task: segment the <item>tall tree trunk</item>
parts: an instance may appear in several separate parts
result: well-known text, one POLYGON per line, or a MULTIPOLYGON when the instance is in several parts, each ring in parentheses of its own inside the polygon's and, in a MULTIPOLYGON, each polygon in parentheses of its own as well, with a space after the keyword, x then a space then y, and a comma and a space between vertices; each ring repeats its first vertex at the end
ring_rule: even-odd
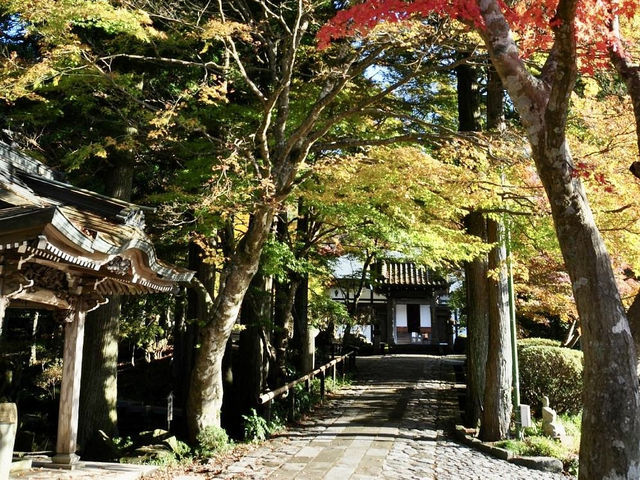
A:
POLYGON ((261 205, 251 217, 247 230, 235 253, 231 257, 221 279, 221 287, 214 303, 197 281, 191 284, 206 301, 211 314, 209 323, 202 328, 201 337, 201 346, 196 358, 189 392, 187 416, 191 441, 206 427, 220 427, 220 412, 223 394, 222 381, 222 360, 226 344, 238 315, 242 301, 252 279, 258 268, 261 252, 272 225, 277 206, 273 204, 261 205))
POLYGON ((273 334, 273 345, 275 352, 275 367, 273 373, 274 387, 283 385, 287 380, 287 364, 289 341, 293 333, 293 309, 299 282, 296 275, 292 275, 287 281, 281 282, 277 281, 275 286, 273 334))
POLYGON ((480 130, 480 113, 477 74, 474 68, 467 64, 462 64, 456 67, 458 111, 458 129, 462 132, 475 132, 480 130))
POLYGON ((533 77, 526 69, 497 0, 483 0, 478 4, 487 28, 482 33, 494 65, 520 115, 532 148, 532 155, 549 200, 559 243, 571 282, 583 333, 582 344, 584 355, 584 400, 580 452, 579 478, 587 480, 614 478, 627 479, 640 478, 640 396, 636 364, 636 352, 607 251, 596 225, 581 182, 574 175, 573 163, 565 135, 569 102, 577 74, 575 17, 578 0, 560 0, 556 12, 555 43, 542 71, 542 80, 533 77))
POLYGON ((556 229, 564 260, 572 282, 573 292, 582 327, 581 345, 584 353, 584 402, 581 437, 580 479, 609 478, 640 478, 640 397, 638 393, 638 377, 636 371, 636 353, 628 322, 615 281, 610 259, 595 223, 581 183, 574 179, 567 178, 570 174, 562 169, 562 164, 571 160, 567 148, 555 151, 544 151, 545 167, 539 172, 551 203, 556 229))
MULTIPOLYGON (((616 70, 625 83, 629 97, 631 98, 635 122, 636 138, 638 149, 637 154, 640 154, 640 69, 626 51, 623 40, 620 33, 618 20, 616 17, 612 22, 610 28, 616 43, 610 46, 609 51, 610 59, 616 70)), ((636 295, 634 300, 627 313, 631 333, 634 340, 638 357, 638 369, 640 372, 640 295, 636 295)), ((640 164, 637 160, 632 164, 630 169, 635 176, 640 178, 640 164)))
MULTIPOLYGON (((187 308, 185 321, 180 324, 176 323, 174 342, 174 364, 173 371, 176 390, 176 404, 181 408, 186 408, 191 375, 194 363, 195 349, 198 342, 199 326, 207 323, 209 313, 206 302, 190 289, 187 294, 187 308)), ((214 296, 216 272, 215 265, 206 261, 206 251, 195 240, 189 242, 188 253, 188 268, 196 272, 196 276, 210 295, 214 296)))
MULTIPOLYGON (((480 419, 484 400, 487 355, 489 331, 487 283, 487 258, 485 253, 475 259, 465 264, 465 276, 467 300, 467 333, 468 337, 467 354, 467 381, 466 420, 468 425, 476 427, 480 419)), ((463 64, 456 68, 459 129, 462 132, 480 131, 479 117, 480 119, 477 74, 473 67, 463 64)), ((482 213, 477 211, 469 213, 465 218, 464 222, 468 233, 486 241, 486 221, 482 213)))
MULTIPOLYGON (((110 295, 107 304, 88 314, 86 319, 84 339, 78 434, 78 444, 86 447, 85 452, 92 456, 100 456, 100 450, 92 450, 90 443, 100 430, 111 436, 117 435, 117 376, 119 319, 121 308, 121 298, 117 295, 110 295)), ((133 159, 126 155, 114 154, 113 159, 113 168, 109 169, 106 181, 106 193, 118 199, 127 200, 131 199, 134 170, 133 159)))
POLYGON ((512 360, 507 280, 506 252, 504 242, 504 227, 498 222, 489 218, 487 222, 487 236, 489 243, 496 244, 489 254, 489 270, 497 274, 489 277, 487 290, 489 299, 489 340, 486 373, 486 379, 480 436, 485 441, 494 441, 504 439, 508 434, 512 409, 511 395, 512 385, 512 360))
POLYGON ((265 336, 264 329, 270 319, 270 291, 266 291, 266 278, 259 273, 252 280, 251 285, 244 299, 240 315, 242 324, 245 328, 240 334, 237 362, 233 366, 233 375, 242 381, 234 382, 234 396, 230 399, 234 406, 233 418, 225 426, 229 425, 231 427, 228 431, 238 437, 242 432, 241 415, 249 414, 251 408, 257 408, 257 399, 261 392, 265 389, 267 376, 269 372, 269 358, 267 347, 264 343, 265 336))
MULTIPOLYGON (((468 425, 475 428, 482 416, 485 386, 486 369, 489 340, 489 298, 487 290, 488 268, 486 255, 482 255, 474 260, 466 263, 465 268, 467 322, 468 349, 467 354, 467 379, 466 420, 468 425)), ((486 221, 482 213, 478 212, 472 212, 465 217, 465 224, 468 234, 476 236, 487 242, 486 221)))
POLYGON ((495 68, 491 64, 488 68, 487 89, 487 130, 502 130, 504 127, 504 91, 501 80, 495 68))
POLYGON ((308 274, 302 274, 300 277, 300 282, 296 292, 293 311, 294 327, 293 338, 292 342, 297 354, 297 360, 296 365, 300 374, 306 374, 314 369, 314 346, 310 337, 311 333, 308 322, 309 280, 308 274))
MULTIPOLYGON (((273 338, 272 342, 275 352, 275 364, 272 372, 272 387, 282 386, 287 380, 287 360, 289 341, 293 333, 293 320, 292 313, 298 282, 297 276, 294 272, 288 271, 288 278, 281 280, 275 279, 275 292, 273 316, 273 338)), ((281 243, 292 244, 289 238, 288 225, 288 216, 286 211, 278 213, 277 234, 277 238, 281 243)))

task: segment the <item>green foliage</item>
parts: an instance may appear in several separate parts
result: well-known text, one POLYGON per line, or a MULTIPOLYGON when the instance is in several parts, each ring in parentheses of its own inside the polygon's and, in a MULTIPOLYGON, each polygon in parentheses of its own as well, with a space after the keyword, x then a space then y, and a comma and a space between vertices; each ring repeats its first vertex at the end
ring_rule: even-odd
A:
POLYGON ((532 338, 523 338, 517 340, 518 348, 533 346, 542 346, 561 347, 561 342, 557 340, 545 338, 530 337, 532 338))
POLYGON ((576 413, 580 411, 582 404, 582 391, 583 383, 582 374, 583 368, 582 361, 583 357, 582 352, 562 347, 534 345, 519 348, 518 356, 520 372, 520 383, 522 402, 531 405, 534 410, 540 410, 543 395, 549 396, 551 407, 560 413, 576 413))
POLYGON ((510 439, 497 442, 494 445, 506 449, 520 456, 548 456, 557 458, 563 462, 563 467, 565 471, 573 475, 577 475, 578 457, 580 438, 580 428, 581 414, 575 415, 560 415, 559 419, 565 428, 567 435, 562 441, 552 439, 543 435, 542 432, 541 421, 536 421, 532 427, 525 429, 525 440, 520 440, 510 439))
POLYGON ((209 458, 222 451, 226 450, 230 445, 230 440, 225 430, 219 427, 209 426, 202 430, 198 435, 196 439, 198 445, 196 449, 197 455, 204 458, 209 458))
POLYGON ((271 432, 270 426, 266 419, 257 414, 256 410, 252 408, 250 415, 242 415, 244 437, 245 441, 254 442, 263 441, 267 439, 271 432))
POLYGON ((318 293, 311 290, 309 300, 309 320, 311 325, 322 329, 331 323, 335 324, 351 324, 352 320, 347 311, 345 304, 331 300, 331 298, 323 292, 318 293))
POLYGON ((266 243, 263 249, 261 259, 260 268, 263 273, 268 276, 274 276, 277 280, 282 282, 287 280, 291 272, 300 273, 308 272, 311 268, 310 264, 306 259, 298 258, 290 246, 271 237, 266 243))

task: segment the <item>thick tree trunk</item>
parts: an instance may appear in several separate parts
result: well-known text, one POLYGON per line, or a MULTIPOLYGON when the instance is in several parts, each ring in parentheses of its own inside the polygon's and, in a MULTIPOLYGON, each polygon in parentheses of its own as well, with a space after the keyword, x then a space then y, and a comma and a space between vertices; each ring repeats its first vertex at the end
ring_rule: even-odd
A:
MULTIPOLYGON (((219 293, 214 305, 209 298, 210 322, 202 328, 201 345, 197 355, 191 381, 191 387, 189 393, 187 414, 190 439, 193 441, 202 430, 208 427, 219 427, 222 401, 222 361, 226 344, 238 315, 242 301, 252 279, 258 268, 261 252, 271 228, 277 205, 270 204, 259 207, 252 216, 245 235, 224 272, 219 293)), ((206 295, 199 287, 199 294, 206 295)))
POLYGON ((588 480, 611 478, 625 479, 640 478, 640 401, 635 348, 605 245, 596 226, 580 180, 574 177, 573 164, 565 136, 568 105, 577 74, 575 16, 578 0, 560 0, 556 13, 555 43, 543 69, 541 79, 533 77, 526 69, 497 0, 480 0, 479 5, 486 27, 482 33, 495 67, 520 115, 532 148, 532 155, 549 200, 559 243, 570 278, 583 332, 582 343, 584 354, 584 403, 580 452, 579 477, 588 480))
MULTIPOLYGON (((173 369, 175 389, 175 404, 181 408, 186 408, 191 375, 194 363, 195 349, 198 342, 199 326, 208 323, 209 311, 205 301, 196 294, 192 289, 187 292, 187 306, 186 317, 183 322, 176 319, 174 342, 174 364, 173 369)), ((188 249, 188 268, 196 272, 196 276, 211 297, 214 296, 216 272, 215 265, 206 261, 206 251, 194 241, 190 241, 188 249)))
POLYGON ((543 165, 539 172, 550 201, 559 242, 571 281, 582 328, 581 344, 584 354, 584 404, 582 420, 580 479, 619 478, 640 478, 640 401, 636 368, 636 352, 629 326, 616 284, 609 256, 595 223, 581 183, 576 179, 571 179, 568 171, 561 167, 571 160, 567 148, 554 152, 546 152, 543 165))
MULTIPOLYGON (((467 299, 467 335, 468 339, 467 364, 467 376, 466 421, 469 426, 476 427, 482 416, 484 397, 486 372, 489 338, 489 299, 487 290, 488 266, 486 256, 484 255, 472 261, 465 264, 465 276, 467 299)), ((465 217, 465 223, 468 233, 476 236, 486 241, 486 221, 481 213, 473 212, 465 217)))
POLYGON ((497 244, 489 254, 489 270, 498 274, 490 276, 488 280, 489 314, 489 339, 486 372, 486 379, 480 436, 485 441, 495 441, 503 439, 508 435, 512 409, 511 395, 512 385, 512 360, 507 280, 506 252, 504 242, 504 227, 498 222, 489 218, 487 222, 487 234, 488 242, 497 244))
MULTIPOLYGON (((467 380, 466 421, 469 426, 476 427, 481 417, 484 399, 486 368, 489 332, 487 281, 487 258, 485 254, 465 264, 465 277, 467 300, 467 333, 468 337, 467 364, 467 380)), ((477 74, 474 68, 468 65, 461 65, 456 68, 458 108, 459 131, 463 132, 480 131, 479 117, 480 119, 477 74)), ((486 220, 481 212, 470 212, 464 220, 467 231, 470 235, 474 235, 486 242, 486 220)))
MULTIPOLYGON (((289 341, 293 333, 293 318, 292 314, 296 291, 298 287, 298 282, 297 275, 289 269, 288 274, 288 278, 281 280, 275 279, 275 288, 273 316, 273 338, 272 342, 275 353, 275 364, 272 373, 272 387, 277 387, 283 385, 287 380, 287 359, 288 355, 289 341)), ((288 217, 287 212, 280 212, 278 215, 277 228, 277 237, 280 242, 285 243, 290 243, 288 228, 288 217)))
MULTIPOLYGON (((117 435, 117 376, 119 319, 121 307, 121 298, 117 295, 110 295, 107 304, 88 314, 86 319, 80 400, 78 441, 81 446, 89 448, 87 452, 90 456, 99 456, 101 451, 91 451, 90 443, 96 436, 99 429, 111 436, 117 435)), ((131 199, 134 171, 133 158, 116 154, 112 159, 114 163, 105 180, 106 194, 125 201, 131 199)))
POLYGON ((487 130, 502 130, 504 127, 504 91, 501 80, 494 67, 491 64, 488 68, 487 89, 487 130))
POLYGON ((471 65, 463 64, 456 67, 457 87, 458 113, 458 127, 459 131, 473 132, 481 130, 480 123, 480 115, 477 75, 475 70, 471 65))
POLYGON ((100 458, 100 444, 92 444, 96 439, 97 431, 101 430, 111 437, 118 435, 117 420, 117 374, 118 352, 118 330, 121 302, 112 296, 107 304, 88 314, 85 326, 85 334, 80 396, 80 410, 78 432, 78 443, 83 447, 84 455, 93 458, 100 458))

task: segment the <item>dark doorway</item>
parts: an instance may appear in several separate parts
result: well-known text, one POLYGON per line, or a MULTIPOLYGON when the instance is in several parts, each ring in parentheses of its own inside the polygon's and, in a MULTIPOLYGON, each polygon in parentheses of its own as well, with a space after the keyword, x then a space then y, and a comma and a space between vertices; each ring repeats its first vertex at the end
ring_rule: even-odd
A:
POLYGON ((407 326, 409 332, 420 332, 420 304, 407 304, 407 326))

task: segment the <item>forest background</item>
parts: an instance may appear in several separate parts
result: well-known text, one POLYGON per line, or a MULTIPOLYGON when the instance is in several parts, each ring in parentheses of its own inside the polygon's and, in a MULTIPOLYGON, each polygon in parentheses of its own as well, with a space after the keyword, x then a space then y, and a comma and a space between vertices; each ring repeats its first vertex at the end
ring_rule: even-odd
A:
MULTIPOLYGON (((318 49, 317 33, 344 5, 334 2, 164 2, 160 0, 29 2, 15 0, 0 2, 2 62, 0 81, 2 139, 55 167, 67 171, 72 183, 123 199, 159 207, 149 220, 161 257, 198 271, 197 280, 179 295, 111 300, 88 324, 83 386, 81 434, 87 442, 98 426, 109 435, 117 434, 117 364, 125 359, 173 350, 177 403, 188 410, 191 436, 222 421, 223 391, 233 392, 236 419, 266 385, 277 386, 296 372, 308 370, 309 325, 321 328, 337 322, 354 322, 355 303, 344 308, 326 301, 325 289, 332 281, 331 260, 348 253, 368 265, 392 252, 446 275, 457 275, 490 252, 495 242, 470 233, 474 216, 508 226, 520 328, 560 338, 578 318, 570 277, 566 272, 547 201, 524 125, 516 110, 518 102, 504 96, 483 37, 473 31, 464 15, 407 17, 403 22, 373 22, 356 39, 336 37, 328 48, 318 49), (235 327, 239 334, 240 361, 229 363, 229 339, 235 327), (263 293, 272 285, 275 308, 263 293), (252 382, 233 383, 231 378, 251 378, 252 382)), ((625 79, 601 61, 584 61, 571 93, 565 132, 573 153, 571 178, 584 184, 599 229, 607 245, 618 289, 627 306, 635 299, 639 263, 637 179, 628 169, 637 156, 636 122, 625 79)), ((516 31, 521 48, 553 37, 554 7, 545 6, 540 29, 516 31)), ((543 51, 526 53, 527 71, 543 76, 549 55, 543 51)), ((624 17, 622 34, 632 41, 636 19, 624 17)), ((468 307, 463 289, 454 296, 460 307, 468 307)), ((56 366, 55 355, 38 360, 56 366)), ((484 278, 499 277, 497 265, 484 278)))

